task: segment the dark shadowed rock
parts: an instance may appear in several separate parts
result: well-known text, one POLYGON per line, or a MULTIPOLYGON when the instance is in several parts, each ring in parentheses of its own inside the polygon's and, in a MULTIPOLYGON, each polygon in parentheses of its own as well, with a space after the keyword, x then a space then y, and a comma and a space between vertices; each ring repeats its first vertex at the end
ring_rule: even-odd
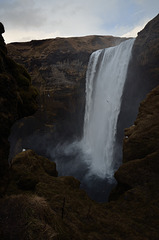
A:
POLYGON ((5 54, 3 55, 7 54, 7 49, 5 44, 4 39, 2 35, 5 31, 3 24, 0 22, 0 50, 1 54, 5 54))
MULTIPOLYGON (((0 139, 0 174, 1 178, 6 172, 6 169, 8 169, 8 164, 9 146, 8 139, 10 132, 11 127, 16 120, 22 117, 27 116, 34 113, 37 109, 37 103, 36 101, 37 91, 31 84, 31 79, 29 75, 26 70, 22 66, 15 63, 7 54, 7 50, 2 36, 0 36, 0 110, 1 108, 0 115, 0 134, 1 132, 0 139)), ((0 25, 1 32, 3 32, 3 25, 0 25)))
MULTIPOLYGON (((158 124, 157 120, 158 116, 158 104, 159 100, 158 96, 159 92, 157 85, 159 84, 159 14, 152 20, 151 20, 139 34, 134 44, 132 54, 132 62, 135 62, 138 71, 133 75, 135 81, 137 82, 139 94, 146 88, 152 90, 152 92, 148 94, 146 98, 140 105, 139 111, 135 125, 125 131, 125 135, 129 137, 124 141, 124 162, 127 161, 139 158, 142 158, 151 153, 157 151, 158 135, 158 124), (136 144, 136 150, 134 149, 136 144), (131 146, 129 149, 129 144, 131 146), (155 89, 152 88, 156 87, 155 89)), ((138 92, 134 97, 138 98, 138 92)), ((134 104, 132 101, 132 105, 134 104)))
POLYGON ((0 21, 0 34, 3 34, 5 31, 4 26, 0 21))
POLYGON ((108 203, 99 204, 89 199, 87 195, 83 190, 79 189, 79 181, 72 177, 56 177, 56 170, 54 176, 46 171, 45 164, 50 168, 51 164, 55 171, 55 165, 45 158, 37 155, 31 150, 20 153, 13 159, 10 177, 10 181, 6 190, 6 195, 0 202, 0 236, 3 240, 14 236, 18 238, 20 233, 22 240, 28 238, 31 240, 42 238, 52 240, 55 236, 62 240, 69 239, 98 239, 102 240, 109 239, 117 239, 121 240, 134 239, 157 239, 159 232, 156 227, 159 223, 159 208, 159 195, 154 180, 159 181, 157 168, 153 175, 153 162, 151 162, 151 157, 159 158, 157 155, 147 157, 146 164, 142 160, 136 161, 128 166, 124 164, 122 169, 123 175, 120 175, 120 181, 129 184, 129 188, 115 201, 108 203), (147 178, 140 178, 140 174, 147 173, 147 178), (149 172, 146 166, 149 166, 149 172), (135 176, 137 171, 138 177, 135 176), (130 171, 128 175, 128 168, 130 171))
MULTIPOLYGON (((158 151, 159 147, 159 121, 158 123, 159 115, 159 86, 157 86, 146 96, 145 100, 141 102, 136 120, 133 125, 125 130, 125 136, 123 144, 123 164, 115 174, 118 184, 115 192, 111 195, 111 199, 121 198, 123 196, 131 202, 135 199, 141 199, 144 207, 145 201, 151 205, 154 202, 159 202, 159 197, 158 193, 159 187, 159 167, 158 163, 159 153, 158 151)), ((158 84, 159 74, 158 67, 159 69, 159 34, 158 36, 159 28, 159 15, 148 23, 143 30, 139 33, 134 45, 132 55, 132 61, 133 67, 137 66, 138 71, 133 74, 134 81, 136 81, 135 75, 136 76, 140 87, 139 92, 147 85, 150 89, 158 84)), ((154 211, 159 214, 157 204, 154 211)), ((135 210, 135 201, 133 207, 135 210)))
MULTIPOLYGON (((124 89, 121 106, 121 109, 118 120, 117 144, 122 148, 122 140, 124 136, 124 128, 127 128, 133 125, 138 113, 139 105, 140 107, 140 102, 144 100, 147 94, 155 87, 159 84, 159 64, 158 66, 159 58, 159 14, 154 19, 150 21, 140 33, 138 33, 138 36, 135 41, 132 51, 132 56, 129 64, 126 82, 125 83, 124 89)), ((119 152, 117 151, 117 157, 119 152)), ((122 152, 120 158, 122 158, 122 152)), ((137 148, 140 149, 140 147, 137 148)))
POLYGON ((60 233, 59 229, 61 221, 57 219, 56 214, 50 207, 45 198, 39 197, 35 195, 13 195, 10 197, 6 197, 0 200, 1 207, 0 212, 1 216, 0 236, 1 239, 44 239, 51 240, 64 239, 60 233), (12 212, 12 215, 9 213, 12 212), (56 217, 56 222, 55 220, 56 217))

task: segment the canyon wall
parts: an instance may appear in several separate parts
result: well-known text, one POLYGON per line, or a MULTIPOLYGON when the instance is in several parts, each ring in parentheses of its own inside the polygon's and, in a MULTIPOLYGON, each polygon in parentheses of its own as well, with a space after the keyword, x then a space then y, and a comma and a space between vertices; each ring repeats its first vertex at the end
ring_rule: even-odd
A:
POLYGON ((61 38, 34 41, 23 43, 12 43, 7 46, 9 55, 17 62, 25 66, 32 78, 32 84, 39 90, 39 108, 36 114, 29 118, 22 120, 13 128, 10 140, 14 145, 11 150, 11 156, 13 156, 24 148, 31 148, 40 154, 47 155, 47 151, 48 145, 52 144, 52 148, 57 142, 68 141, 73 138, 80 138, 83 132, 83 123, 85 103, 85 84, 86 72, 90 54, 95 50, 116 45, 125 40, 125 38, 122 38, 110 36, 87 36, 85 37, 61 38))
MULTIPOLYGON (((141 93, 146 84, 146 88, 151 90, 149 94, 147 94, 146 98, 141 102, 137 116, 137 118, 131 127, 125 129, 125 137, 123 143, 123 160, 124 164, 118 170, 115 175, 118 182, 118 191, 122 193, 128 189, 132 189, 132 193, 136 188, 140 188, 141 191, 136 194, 142 194, 142 186, 147 194, 152 194, 150 190, 156 192, 156 197, 158 200, 158 177, 159 179, 158 170, 158 146, 159 142, 158 139, 159 131, 158 133, 159 126, 158 122, 159 114, 158 110, 159 98, 158 100, 159 92, 159 88, 158 86, 159 80, 159 15, 158 15, 146 25, 144 29, 139 33, 134 45, 132 53, 132 59, 129 70, 135 70, 127 82, 132 84, 132 91, 134 91, 132 83, 138 80, 137 84, 139 89, 139 93, 136 91, 134 95, 134 101, 139 98, 144 98, 141 93)), ((126 109, 132 111, 134 103, 131 98, 132 104, 132 109, 126 109)))

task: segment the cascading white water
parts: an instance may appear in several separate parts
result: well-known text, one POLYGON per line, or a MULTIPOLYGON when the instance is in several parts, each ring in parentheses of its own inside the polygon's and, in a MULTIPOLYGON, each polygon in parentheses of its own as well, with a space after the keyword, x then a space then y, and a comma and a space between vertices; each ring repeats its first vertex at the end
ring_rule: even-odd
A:
POLYGON ((90 166, 90 172, 102 178, 106 178, 111 179, 114 173, 115 161, 113 158, 114 147, 116 131, 117 121, 120 110, 121 100, 122 95, 128 67, 129 61, 131 54, 131 50, 135 39, 131 39, 121 43, 120 45, 97 51, 92 54, 89 63, 86 80, 86 104, 85 111, 84 134, 82 141, 84 151, 88 157, 86 161, 90 166))

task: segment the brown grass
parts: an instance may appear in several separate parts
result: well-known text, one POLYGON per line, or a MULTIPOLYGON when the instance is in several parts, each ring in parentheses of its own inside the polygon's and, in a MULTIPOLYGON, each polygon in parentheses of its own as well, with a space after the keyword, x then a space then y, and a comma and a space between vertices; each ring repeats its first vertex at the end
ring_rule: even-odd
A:
POLYGON ((1 215, 0 239, 17 239, 15 240, 22 239, 32 240, 39 239, 45 239, 52 240, 61 239, 58 226, 57 217, 55 222, 55 214, 48 204, 44 198, 34 195, 26 195, 13 195, 2 200, 1 201, 0 215, 1 215))

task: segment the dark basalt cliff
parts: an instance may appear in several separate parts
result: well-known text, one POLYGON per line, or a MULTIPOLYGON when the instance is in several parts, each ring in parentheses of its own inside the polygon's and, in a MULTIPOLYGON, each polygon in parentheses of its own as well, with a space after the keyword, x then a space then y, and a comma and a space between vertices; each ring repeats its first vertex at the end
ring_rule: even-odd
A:
POLYGON ((18 119, 29 115, 34 113, 37 108, 37 104, 36 100, 37 92, 35 88, 31 84, 31 80, 29 75, 26 71, 22 66, 15 63, 7 54, 7 49, 4 40, 2 36, 4 29, 3 25, 0 22, 0 111, 0 134, 1 132, 0 139, 0 176, 2 177, 8 167, 8 157, 9 147, 8 138, 10 133, 10 129, 14 122, 18 119))
POLYGON ((132 62, 134 61, 137 68, 136 75, 139 82, 140 89, 142 90, 142 83, 150 88, 156 86, 146 97, 141 103, 139 109, 136 121, 134 123, 130 128, 125 129, 125 136, 123 144, 123 161, 124 163, 115 174, 118 184, 116 193, 119 197, 124 192, 132 202, 134 199, 143 198, 144 203, 155 204, 155 210, 151 211, 158 213, 159 209, 158 210, 159 197, 158 193, 159 187, 159 167, 158 163, 159 155, 158 149, 159 141, 159 125, 158 121, 159 117, 159 112, 158 108, 159 104, 159 86, 157 86, 159 82, 159 15, 149 22, 143 30, 139 33, 134 45, 132 55, 132 62))
MULTIPOLYGON (((136 240, 159 240, 159 167, 158 163, 159 155, 158 147, 159 125, 158 121, 159 115, 158 107, 159 103, 159 88, 157 85, 147 96, 140 106, 137 118, 133 126, 125 130, 124 149, 124 163, 115 174, 118 184, 110 198, 112 200, 108 203, 99 204, 89 199, 84 191, 79 189, 79 181, 71 177, 57 177, 55 165, 43 157, 40 157, 31 150, 19 153, 12 161, 10 172, 10 180, 6 189, 5 194, 0 200, 0 239, 27 239, 31 240, 36 239, 64 239, 76 239, 125 240, 129 239, 136 240)), ((145 81, 152 82, 151 88, 154 84, 158 85, 158 66, 159 58, 158 51, 159 35, 157 34, 159 27, 159 16, 156 16, 139 34, 134 45, 132 61, 134 57, 139 66, 135 76, 145 85, 145 81), (151 53, 151 48, 154 49, 155 55, 151 53), (145 38, 150 40, 145 44, 145 38), (141 70, 144 65, 143 73, 141 70)), ((132 70, 136 66, 134 63, 132 70)))
POLYGON ((149 22, 143 30, 139 33, 134 45, 133 50, 132 59, 138 67, 140 73, 143 72, 138 77, 140 82, 140 86, 142 87, 141 83, 145 84, 151 88, 157 86, 157 87, 153 89, 141 103, 139 108, 139 112, 136 120, 133 126, 129 128, 125 129, 125 137, 123 147, 123 161, 124 163, 121 167, 116 173, 116 177, 121 186, 131 188, 135 191, 136 186, 138 188, 144 185, 144 189, 147 189, 147 197, 152 194, 151 191, 153 192, 153 196, 157 196, 155 198, 158 202, 159 178, 159 167, 158 163, 159 153, 158 151, 159 147, 159 125, 158 121, 159 117, 159 85, 158 87, 159 79, 159 15, 149 22))
MULTIPOLYGON (((123 96, 120 113, 118 121, 118 125, 117 140, 119 145, 121 144, 124 136, 124 132, 123 129, 133 125, 138 113, 138 109, 140 105, 141 101, 143 101, 148 93, 155 87, 159 84, 159 16, 157 16, 148 23, 142 31, 138 33, 138 36, 135 41, 133 47, 132 52, 132 56, 129 64, 127 76, 124 89, 123 96)), ((141 151, 136 149, 134 153, 137 151, 141 151)), ((124 159, 125 162, 125 156, 124 159)))

